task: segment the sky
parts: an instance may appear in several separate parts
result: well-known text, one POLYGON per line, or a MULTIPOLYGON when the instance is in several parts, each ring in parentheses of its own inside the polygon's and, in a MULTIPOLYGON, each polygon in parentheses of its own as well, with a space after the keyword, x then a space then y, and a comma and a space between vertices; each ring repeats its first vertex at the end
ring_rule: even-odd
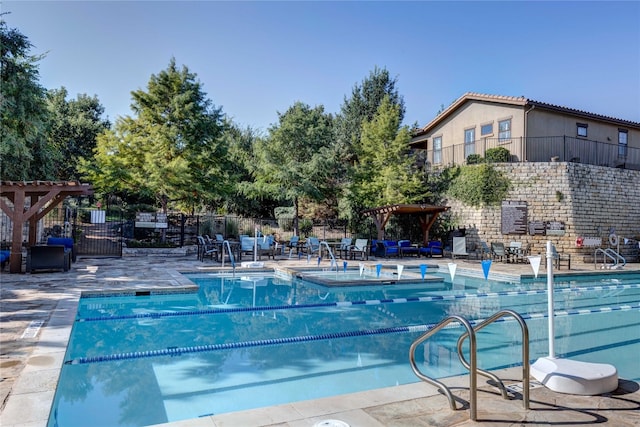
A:
POLYGON ((376 67, 388 70, 406 104, 405 125, 425 126, 439 111, 467 92, 496 95, 518 96, 640 123, 640 2, 602 2, 504 1, 498 2, 366 1, 228 1, 14 1, 0 0, 0 7, 9 28, 17 28, 34 46, 30 53, 47 55, 39 61, 40 84, 47 89, 67 88, 71 99, 79 94, 96 95, 112 123, 119 116, 131 115, 131 91, 146 90, 150 77, 166 69, 172 58, 198 76, 209 99, 237 124, 263 133, 278 122, 278 116, 298 101, 336 115, 356 85, 360 85, 376 67))

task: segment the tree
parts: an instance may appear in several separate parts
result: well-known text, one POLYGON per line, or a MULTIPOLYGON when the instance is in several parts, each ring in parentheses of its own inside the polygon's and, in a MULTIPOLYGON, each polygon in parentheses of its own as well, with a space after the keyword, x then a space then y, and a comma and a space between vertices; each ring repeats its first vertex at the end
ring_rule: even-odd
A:
POLYGON ((279 114, 279 124, 270 127, 268 138, 255 142, 255 168, 253 172, 254 182, 245 184, 245 192, 256 197, 268 196, 292 203, 294 208, 294 229, 298 236, 299 204, 301 200, 321 200, 325 193, 327 184, 334 171, 333 156, 330 149, 334 140, 333 129, 333 118, 324 112, 324 107, 320 106, 313 108, 301 102, 297 102, 283 114, 279 114))
POLYGON ((354 180, 350 188, 350 195, 355 199, 353 204, 371 208, 378 206, 401 203, 412 203, 423 200, 425 196, 421 175, 414 170, 414 159, 410 156, 409 143, 411 137, 408 127, 404 126, 400 127, 400 109, 398 105, 392 103, 389 97, 385 97, 372 120, 362 125, 361 152, 357 162, 354 167, 354 180))
POLYGON ((64 160, 57 163, 56 178, 63 180, 75 180, 79 179, 78 163, 81 158, 90 158, 96 145, 97 136, 110 127, 109 121, 101 118, 104 112, 104 108, 96 97, 90 97, 85 94, 78 95, 75 100, 67 100, 67 91, 65 87, 55 90, 50 90, 47 94, 47 107, 50 120, 49 135, 49 140, 51 144, 64 160))
POLYGON ((45 89, 38 83, 39 75, 37 63, 43 56, 28 55, 32 45, 25 36, 16 29, 9 29, 2 18, 0 24, 0 170, 3 180, 23 180, 52 179, 54 175, 54 166, 60 157, 47 140, 47 112, 45 102, 45 89))
POLYGON ((213 204, 221 200, 230 189, 226 176, 227 154, 223 139, 225 125, 221 109, 214 107, 194 75, 184 66, 179 71, 173 58, 167 69, 151 77, 146 91, 140 90, 132 92, 134 117, 118 118, 113 131, 108 131, 99 137, 94 158, 95 164, 85 164, 84 169, 98 189, 107 191, 135 189, 142 194, 153 194, 162 209, 165 213, 170 203, 179 208, 192 211, 197 204, 213 204))
POLYGON ((361 84, 354 85, 350 99, 345 98, 341 108, 341 112, 336 118, 336 142, 334 152, 341 161, 338 173, 340 180, 337 184, 341 189, 341 194, 338 201, 340 216, 349 219, 351 228, 355 230, 361 219, 360 213, 365 206, 361 205, 351 192, 350 186, 354 179, 353 172, 353 166, 357 163, 362 150, 361 137, 363 124, 372 120, 386 96, 391 104, 397 106, 399 123, 403 122, 405 110, 404 101, 396 88, 397 80, 391 78, 388 70, 375 67, 361 84))

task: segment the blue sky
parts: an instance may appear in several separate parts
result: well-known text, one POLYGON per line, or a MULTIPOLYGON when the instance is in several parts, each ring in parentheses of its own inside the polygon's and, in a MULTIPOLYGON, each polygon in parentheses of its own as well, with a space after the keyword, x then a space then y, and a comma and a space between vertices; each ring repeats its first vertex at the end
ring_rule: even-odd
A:
POLYGON ((110 119, 130 114, 131 90, 145 89, 151 75, 166 69, 172 57, 198 75, 209 98, 239 125, 265 131, 296 101, 323 106, 327 112, 338 113, 345 97, 376 67, 388 69, 406 103, 405 125, 426 125, 443 105, 447 105, 466 92, 519 96, 619 118, 640 122, 640 2, 358 2, 226 2, 74 1, 2 1, 1 8, 9 27, 19 29, 35 46, 31 53, 47 53, 39 65, 41 85, 49 89, 65 86, 73 98, 80 93, 98 96, 110 119))

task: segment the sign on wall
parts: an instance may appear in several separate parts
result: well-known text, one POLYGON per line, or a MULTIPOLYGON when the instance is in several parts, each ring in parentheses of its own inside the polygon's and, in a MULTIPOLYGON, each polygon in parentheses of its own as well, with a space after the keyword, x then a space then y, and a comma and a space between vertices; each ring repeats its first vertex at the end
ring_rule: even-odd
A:
POLYGON ((546 235, 561 236, 565 235, 565 224, 564 222, 556 221, 550 221, 546 222, 546 235))
POLYGON ((528 209, 526 201, 503 201, 501 208, 501 230, 502 234, 526 234, 528 225, 527 218, 527 211, 528 209))
POLYGON ((545 235, 546 229, 546 223, 542 221, 530 221, 529 224, 529 234, 532 235, 545 235))

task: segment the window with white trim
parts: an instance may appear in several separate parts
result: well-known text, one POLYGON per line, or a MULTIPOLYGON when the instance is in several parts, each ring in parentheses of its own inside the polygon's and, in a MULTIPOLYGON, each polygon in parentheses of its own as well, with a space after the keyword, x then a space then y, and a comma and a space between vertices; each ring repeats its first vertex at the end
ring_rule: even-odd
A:
POLYGON ((464 153, 465 159, 470 155, 475 153, 475 127, 470 129, 466 129, 464 135, 464 153))
POLYGON ((618 132, 618 156, 621 157, 625 157, 627 156, 628 146, 628 130, 623 129, 619 129, 618 132))
POLYGON ((511 119, 507 120, 499 121, 498 124, 499 130, 498 137, 499 141, 511 140, 511 119))
POLYGON ((433 163, 436 164, 441 164, 442 162, 442 138, 443 137, 439 136, 433 138, 433 163))

